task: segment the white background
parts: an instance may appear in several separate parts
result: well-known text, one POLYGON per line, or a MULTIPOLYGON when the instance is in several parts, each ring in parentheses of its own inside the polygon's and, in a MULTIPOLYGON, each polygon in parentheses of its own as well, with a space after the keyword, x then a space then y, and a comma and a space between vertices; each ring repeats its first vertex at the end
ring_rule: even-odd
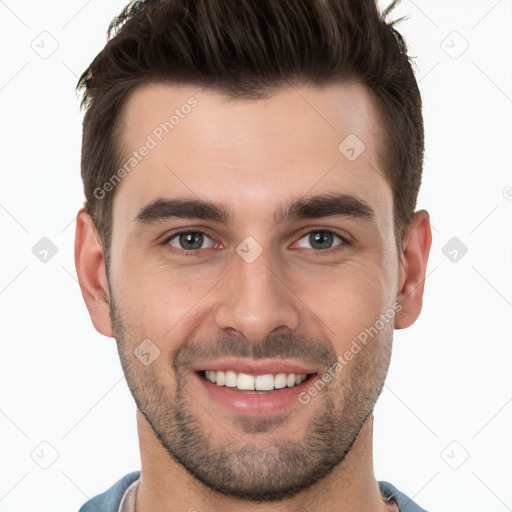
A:
MULTIPOLYGON (((434 234, 422 315, 413 327, 397 333, 388 381, 375 413, 375 463, 377 479, 388 480, 430 512, 512 511, 511 257, 512 161, 511 0, 448 1, 444 0, 405 0, 393 16, 410 15, 399 26, 416 58, 417 74, 424 102, 426 153, 423 186, 417 206, 430 211, 434 234), (453 263, 442 249, 455 236, 469 251, 453 263)), ((0 281, 1 346, 0 373, 0 511, 50 510, 54 512, 75 511, 89 498, 105 490, 126 473, 140 468, 134 403, 124 381, 113 340, 99 335, 93 328, 79 290, 73 260, 74 219, 83 197, 80 173, 81 114, 74 89, 78 77, 104 45, 107 25, 123 6, 124 0, 82 0, 52 1, 0 0, 0 170, 0 217, 3 244, 0 281), (59 250, 47 263, 40 262, 31 249, 42 237, 48 237, 59 250)))

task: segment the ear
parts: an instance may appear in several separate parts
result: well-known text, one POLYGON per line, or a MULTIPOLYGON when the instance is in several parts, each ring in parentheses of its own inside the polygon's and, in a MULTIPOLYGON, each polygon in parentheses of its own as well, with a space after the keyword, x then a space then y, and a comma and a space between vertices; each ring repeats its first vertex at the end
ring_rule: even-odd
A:
POLYGON ((75 265, 82 294, 94 326, 99 333, 109 337, 113 337, 113 331, 111 323, 108 293, 108 286, 104 258, 99 236, 92 220, 83 207, 77 214, 75 238, 75 265))
POLYGON ((399 286, 397 299, 402 308, 395 316, 395 328, 400 329, 408 327, 416 321, 421 311, 427 262, 432 240, 432 236, 428 211, 420 210, 414 216, 405 235, 402 253, 400 257, 399 286))

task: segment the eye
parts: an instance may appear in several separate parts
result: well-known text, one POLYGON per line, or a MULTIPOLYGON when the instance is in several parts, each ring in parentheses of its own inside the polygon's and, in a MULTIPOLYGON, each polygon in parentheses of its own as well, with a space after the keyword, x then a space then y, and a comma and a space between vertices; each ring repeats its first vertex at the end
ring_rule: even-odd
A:
POLYGON ((327 250, 342 244, 348 244, 347 240, 331 231, 327 230, 316 230, 308 233, 298 241, 298 247, 319 250, 327 250), (336 240, 339 242, 335 244, 336 240))
POLYGON ((180 249, 187 251, 197 251, 195 250, 210 248, 214 246, 213 240, 206 234, 200 231, 189 231, 177 233, 168 238, 165 242, 174 247, 180 249))

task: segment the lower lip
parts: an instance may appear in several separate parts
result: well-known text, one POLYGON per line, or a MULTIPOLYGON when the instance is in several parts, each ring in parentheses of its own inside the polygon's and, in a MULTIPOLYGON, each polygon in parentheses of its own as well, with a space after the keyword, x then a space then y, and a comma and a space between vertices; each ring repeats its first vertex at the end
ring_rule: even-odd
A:
POLYGON ((298 397, 306 388, 310 387, 316 378, 316 376, 310 376, 305 381, 298 385, 288 388, 288 387, 271 391, 249 391, 223 386, 219 386, 208 381, 200 375, 196 373, 197 378, 207 394, 215 401, 234 413, 261 416, 271 415, 285 410, 294 404, 300 404, 298 397))

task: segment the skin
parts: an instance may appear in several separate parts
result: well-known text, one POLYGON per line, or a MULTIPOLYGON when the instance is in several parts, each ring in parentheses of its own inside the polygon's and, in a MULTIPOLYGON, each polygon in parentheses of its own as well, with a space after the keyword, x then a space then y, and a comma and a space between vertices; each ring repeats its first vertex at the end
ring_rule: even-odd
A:
POLYGON ((137 510, 258 511, 390 511, 398 508, 382 501, 374 474, 372 454, 373 408, 384 384, 391 353, 393 329, 410 327, 420 313, 431 235, 428 212, 417 211, 406 233, 402 251, 397 254, 393 221, 393 193, 380 164, 381 136, 376 108, 368 91, 358 83, 343 83, 320 88, 306 85, 284 87, 265 99, 232 101, 217 93, 190 86, 147 84, 133 92, 123 114, 122 146, 127 156, 142 145, 153 129, 193 96, 199 103, 117 186, 113 205, 113 230, 110 267, 107 275, 100 239, 87 212, 78 211, 75 252, 80 286, 94 326, 103 335, 116 338, 125 375, 138 407, 137 420, 142 465, 137 510), (350 348, 352 341, 398 302, 400 310, 307 405, 296 402, 282 414, 242 417, 210 401, 199 384, 194 371, 206 360, 224 356, 284 359, 310 365, 320 375, 350 348), (365 201, 375 213, 372 219, 342 215, 275 222, 274 213, 296 199, 327 193, 349 194, 365 201), (133 221, 143 206, 158 198, 200 198, 223 206, 233 214, 229 223, 198 219, 171 218, 152 224, 133 221), (173 242, 160 243, 178 231, 190 228, 205 230, 204 245, 187 258, 177 236, 173 242), (339 143, 354 132, 367 148, 353 163, 338 150, 339 143), (264 249, 250 265, 235 252, 236 247, 249 235, 264 249), (146 338, 159 348, 160 356, 146 367, 132 352, 146 338), (312 245, 309 233, 335 231, 348 241, 332 237, 332 248, 327 251, 312 245))

